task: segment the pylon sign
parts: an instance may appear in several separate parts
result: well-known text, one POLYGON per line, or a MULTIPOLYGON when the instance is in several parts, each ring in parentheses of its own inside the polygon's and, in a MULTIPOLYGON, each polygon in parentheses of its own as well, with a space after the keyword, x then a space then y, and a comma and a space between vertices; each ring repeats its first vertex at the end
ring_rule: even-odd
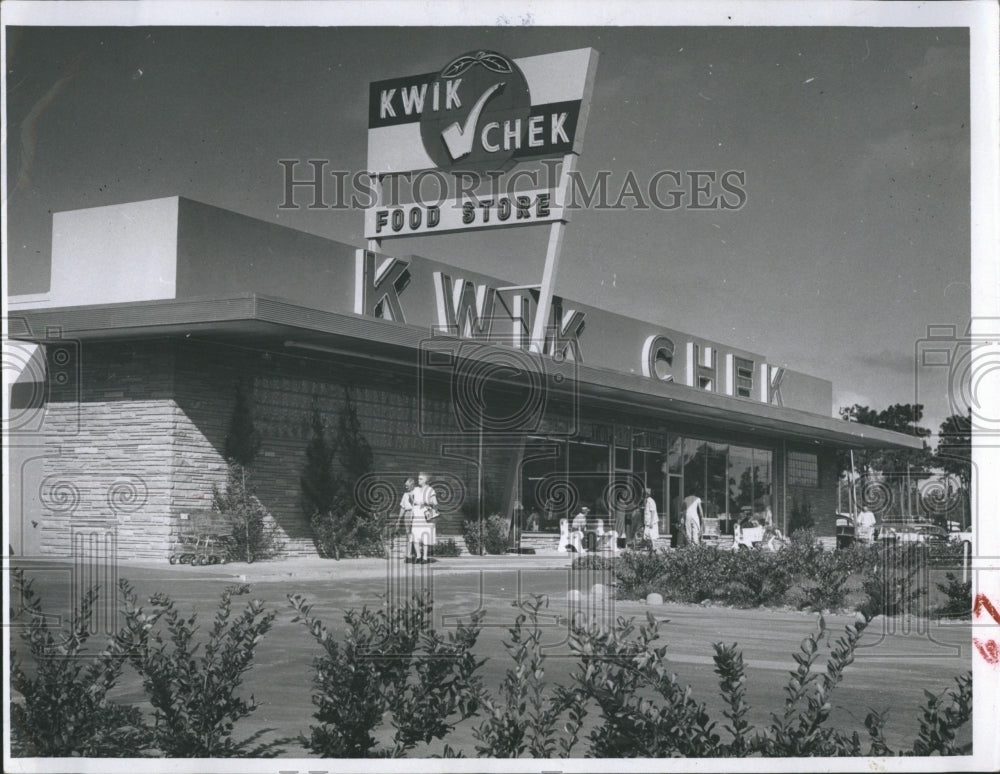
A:
POLYGON ((434 169, 448 171, 500 171, 521 160, 580 153, 597 63, 597 51, 586 48, 515 59, 493 51, 476 50, 454 58, 438 71, 370 83, 368 149, 368 171, 378 176, 434 169))

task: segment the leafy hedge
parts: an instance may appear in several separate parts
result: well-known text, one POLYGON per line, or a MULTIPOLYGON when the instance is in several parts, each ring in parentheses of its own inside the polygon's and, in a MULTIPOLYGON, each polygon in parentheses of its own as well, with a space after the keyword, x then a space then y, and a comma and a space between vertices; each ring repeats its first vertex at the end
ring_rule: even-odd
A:
MULTIPOLYGON (((943 546, 932 549, 913 543, 886 546, 857 544, 847 549, 825 552, 811 531, 799 531, 777 552, 751 550, 723 551, 701 544, 671 551, 651 552, 629 552, 613 557, 589 555, 575 559, 574 567, 613 573, 621 598, 642 598, 654 591, 665 599, 685 603, 714 602, 738 607, 783 606, 817 611, 841 609, 849 604, 868 615, 930 612, 922 609, 929 591, 927 582, 929 566, 955 566, 960 560, 960 547, 943 546)), ((938 587, 948 599, 940 614, 955 615, 972 607, 963 585, 954 581, 938 587)))
POLYGON ((474 519, 464 521, 463 526, 463 537, 470 554, 475 556, 483 554, 505 554, 508 547, 508 538, 510 526, 508 518, 495 512, 482 521, 474 519))
MULTIPOLYGON (((519 611, 505 644, 511 660, 497 693, 487 689, 478 673, 485 661, 474 656, 484 612, 480 611, 445 636, 434 630, 431 598, 419 594, 401 607, 346 612, 344 628, 329 630, 300 595, 288 595, 296 616, 318 647, 311 680, 316 723, 298 741, 322 757, 401 757, 435 740, 445 740, 463 719, 481 718, 473 730, 476 754, 483 757, 570 757, 582 743, 588 757, 675 757, 960 755, 965 752, 956 737, 972 713, 972 672, 956 677, 956 687, 939 695, 929 693, 919 715, 917 735, 907 750, 890 750, 883 734, 885 715, 871 710, 864 720, 864 731, 847 734, 830 727, 831 699, 871 618, 860 614, 835 642, 821 615, 816 630, 801 641, 785 690, 785 701, 764 728, 750 724, 745 663, 738 644, 715 643, 713 657, 724 709, 718 718, 672 672, 657 622, 650 614, 642 626, 620 617, 610 628, 590 621, 570 629, 570 655, 577 662, 567 684, 553 686, 545 682, 546 649, 539 617, 548 600, 536 595, 515 604, 519 611), (380 746, 375 733, 386 722, 394 729, 389 747, 380 746), (825 669, 816 667, 826 648, 825 669)), ((60 639, 51 630, 29 582, 15 572, 15 590, 22 603, 11 612, 33 663, 25 670, 16 649, 12 659, 12 684, 22 697, 12 705, 12 752, 18 756, 148 756, 163 757, 275 756, 286 739, 260 744, 262 729, 236 742, 233 729, 259 707, 239 696, 244 678, 252 672, 256 647, 277 615, 254 599, 231 621, 231 597, 248 592, 245 586, 225 590, 201 655, 196 658, 196 616, 182 617, 168 598, 155 594, 145 614, 127 581, 120 584, 125 625, 101 653, 85 650, 97 590, 89 592, 71 616, 70 635, 60 639), (156 722, 149 726, 140 708, 109 701, 126 664, 140 673, 156 722)), ((443 757, 462 757, 464 753, 444 743, 443 757)))

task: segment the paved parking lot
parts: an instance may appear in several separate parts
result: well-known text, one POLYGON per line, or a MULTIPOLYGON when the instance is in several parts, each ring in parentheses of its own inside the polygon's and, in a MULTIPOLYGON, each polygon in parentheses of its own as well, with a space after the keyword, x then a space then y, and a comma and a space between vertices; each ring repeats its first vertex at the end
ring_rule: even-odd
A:
MULTIPOLYGON (((426 584, 433 588, 437 624, 446 626, 480 608, 487 612, 477 651, 488 659, 481 672, 487 687, 496 691, 510 662, 502 643, 515 612, 511 602, 530 593, 549 595, 552 615, 546 625, 551 634, 546 680, 565 682, 572 665, 565 643, 567 614, 572 612, 569 592, 607 579, 573 573, 565 557, 502 557, 442 559, 428 566, 398 565, 391 574, 384 561, 307 559, 200 567, 122 563, 116 572, 134 584, 141 598, 159 590, 175 598, 182 612, 196 609, 207 626, 221 591, 232 582, 250 582, 253 595, 280 612, 274 627, 259 647, 256 667, 248 674, 245 685, 264 705, 238 728, 238 737, 266 727, 283 737, 307 731, 311 720, 311 662, 318 648, 301 625, 292 623, 286 593, 299 592, 315 602, 314 613, 335 626, 348 608, 378 605, 391 584, 399 594, 426 584)), ((650 607, 641 602, 614 600, 609 593, 599 602, 590 594, 581 600, 603 615, 645 616, 647 610, 667 621, 661 629, 681 681, 692 684, 695 697, 721 710, 711 656, 713 641, 740 642, 748 667, 748 703, 753 707, 751 722, 763 724, 784 705, 783 685, 793 665, 791 654, 815 627, 816 615, 792 611, 760 611, 672 604, 650 607)), ((863 720, 868 708, 890 711, 886 732, 890 745, 901 746, 915 736, 917 708, 924 701, 923 689, 940 692, 971 665, 969 625, 915 619, 908 621, 875 619, 834 698, 834 723, 845 729, 858 729, 864 738, 863 720)), ((54 562, 26 563, 48 610, 62 612, 69 597, 71 567, 54 562)), ((139 679, 129 673, 118 694, 125 701, 144 701, 139 679)), ((475 754, 469 721, 447 740, 454 747, 475 754)), ((833 615, 827 621, 838 634, 851 617, 833 615)), ((298 757, 306 752, 292 745, 287 755, 298 757)), ((436 747, 421 752, 434 754, 436 747)))

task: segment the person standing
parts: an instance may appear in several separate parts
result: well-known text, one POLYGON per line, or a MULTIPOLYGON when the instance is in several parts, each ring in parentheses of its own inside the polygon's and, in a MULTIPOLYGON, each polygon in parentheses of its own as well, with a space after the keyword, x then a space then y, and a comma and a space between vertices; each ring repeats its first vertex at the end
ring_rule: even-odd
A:
POLYGON ((413 493, 416 482, 412 477, 406 479, 404 486, 405 490, 400 503, 400 509, 397 527, 405 530, 407 538, 407 549, 406 562, 412 562, 419 558, 419 550, 413 538, 412 524, 414 504, 413 493))
POLYGON ((435 544, 435 526, 434 521, 437 517, 437 500, 435 490, 429 483, 429 475, 425 472, 419 472, 417 485, 412 494, 413 506, 413 514, 411 530, 411 539, 419 549, 416 563, 427 563, 429 559, 428 554, 430 546, 435 544))
POLYGON ((643 519, 644 527, 643 538, 650 541, 655 546, 655 541, 659 539, 658 524, 658 510, 650 488, 644 490, 645 497, 643 511, 643 519))
POLYGON ((679 494, 672 502, 670 526, 671 526, 672 544, 674 548, 680 548, 686 546, 685 513, 686 506, 684 498, 679 494))
POLYGON ((700 544, 701 532, 701 521, 703 517, 702 499, 694 495, 690 495, 684 498, 685 508, 685 519, 686 535, 688 543, 695 545, 700 544))
POLYGON ((858 514, 856 525, 856 538, 862 542, 869 543, 873 541, 874 528, 876 524, 876 518, 873 512, 866 508, 858 514))

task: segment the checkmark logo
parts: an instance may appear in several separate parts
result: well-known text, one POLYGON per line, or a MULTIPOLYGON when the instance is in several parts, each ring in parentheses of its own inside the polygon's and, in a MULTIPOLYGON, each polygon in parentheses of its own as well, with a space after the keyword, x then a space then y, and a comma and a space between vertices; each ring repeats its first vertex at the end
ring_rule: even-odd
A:
POLYGON ((505 83, 501 82, 493 85, 484 92, 473 106, 463 125, 459 125, 457 121, 445 128, 441 134, 442 138, 453 161, 463 158, 471 153, 478 119, 488 100, 496 93, 504 87, 505 83))

